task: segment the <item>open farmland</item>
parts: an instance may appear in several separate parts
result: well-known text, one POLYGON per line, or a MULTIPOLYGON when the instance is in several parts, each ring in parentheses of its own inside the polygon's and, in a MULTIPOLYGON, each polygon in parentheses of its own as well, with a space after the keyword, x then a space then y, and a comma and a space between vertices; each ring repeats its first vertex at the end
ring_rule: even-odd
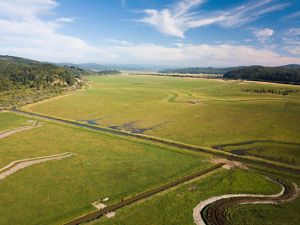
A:
POLYGON ((253 82, 229 81, 220 80, 179 78, 147 76, 89 76, 89 88, 63 97, 29 105, 23 108, 30 111, 63 118, 67 118, 90 124, 103 126, 126 131, 151 135, 189 144, 211 147, 241 155, 249 155, 299 166, 300 138, 299 126, 300 122, 300 90, 299 86, 253 82), (283 90, 294 90, 288 95, 276 94, 283 90), (274 90, 274 93, 268 92, 264 90, 274 90))
MULTIPOLYGON (((10 204, 0 206, 0 213, 6 216, 0 218, 0 224, 74 224, 92 219, 88 224, 158 224, 193 224, 195 219, 193 211, 200 202, 213 197, 230 195, 280 195, 280 186, 269 178, 281 179, 291 186, 293 182, 299 185, 299 170, 292 169, 292 175, 285 176, 286 172, 276 170, 266 164, 257 163, 256 158, 270 162, 274 165, 280 164, 282 169, 289 165, 299 169, 300 148, 299 139, 300 87, 288 85, 233 81, 214 79, 198 79, 132 75, 130 76, 90 76, 87 88, 61 96, 25 106, 18 110, 0 113, 0 120, 5 121, 0 129, 17 131, 4 136, 0 143, 0 199, 10 204), (212 152, 226 152, 241 156, 250 157, 251 161, 243 161, 240 157, 235 162, 223 159, 212 152), (20 216, 14 217, 15 210, 20 211, 20 216), (31 122, 31 129, 22 129, 31 122), (285 90, 290 90, 286 95, 281 94, 285 90), (106 210, 111 207, 113 212, 106 210), (188 146, 195 146, 196 150, 188 146)), ((246 219, 239 212, 245 213, 256 224, 264 224, 268 219, 259 219, 260 212, 272 215, 272 206, 249 205, 231 207, 225 210, 227 220, 240 224, 246 219)), ((292 214, 299 206, 298 200, 280 204, 292 213, 287 215, 296 222, 298 217, 292 214)), ((216 202, 205 207, 201 214, 202 218, 209 218, 210 214, 209 207, 215 207, 216 202)), ((285 215, 281 210, 277 216, 280 220, 285 215)), ((297 196, 296 186, 291 199, 297 196)))
POLYGON ((224 1, 202 0, 115 0, 111 1, 57 0, 0 0, 0 225, 300 225, 300 7, 299 0, 246 0, 224 1))
MULTIPOLYGON (((204 154, 194 153, 168 148, 163 148, 145 143, 101 133, 50 122, 44 120, 40 127, 11 135, 1 140, 0 145, 0 168, 4 167, 13 161, 18 160, 59 154, 69 152, 71 156, 63 159, 45 162, 25 168, 0 180, 0 200, 5 203, 0 205, 0 224, 60 224, 88 212, 95 210, 92 203, 107 197, 110 199, 105 204, 110 204, 135 194, 166 183, 193 172, 202 170, 211 166, 208 160, 210 156, 204 154), (17 211, 19 216, 14 216, 17 211)), ((13 113, 0 113, 0 118, 16 118, 13 113)), ((21 117, 25 121, 31 118, 21 117)))
POLYGON ((25 125, 27 125, 27 121, 29 120, 21 116, 8 112, 2 112, 0 118, 0 132, 1 132, 25 125))
POLYGON ((278 186, 268 180, 263 176, 252 171, 242 170, 224 170, 217 172, 175 188, 172 191, 158 195, 132 206, 120 210, 118 215, 114 219, 101 218, 100 220, 92 222, 89 224, 105 225, 118 224, 122 225, 133 224, 143 224, 147 225, 158 224, 185 224, 190 225, 195 224, 192 215, 192 209, 200 202, 212 196, 234 193, 250 193, 254 194, 261 193, 269 194, 278 192, 279 190, 278 186))

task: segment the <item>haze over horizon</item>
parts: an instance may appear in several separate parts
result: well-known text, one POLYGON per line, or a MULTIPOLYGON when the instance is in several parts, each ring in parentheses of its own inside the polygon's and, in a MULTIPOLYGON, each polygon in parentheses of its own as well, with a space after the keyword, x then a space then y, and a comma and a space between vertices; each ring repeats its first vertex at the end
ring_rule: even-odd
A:
POLYGON ((0 55, 12 55, 41 61, 81 63, 118 64, 137 64, 179 66, 183 67, 198 66, 205 67, 210 66, 221 67, 230 66, 253 65, 278 66, 288 64, 300 64, 300 2, 289 0, 280 1, 276 0, 249 1, 193 0, 172 1, 168 0, 153 1, 147 0, 123 0, 101 1, 92 0, 88 1, 80 0, 0 0, 0 55))

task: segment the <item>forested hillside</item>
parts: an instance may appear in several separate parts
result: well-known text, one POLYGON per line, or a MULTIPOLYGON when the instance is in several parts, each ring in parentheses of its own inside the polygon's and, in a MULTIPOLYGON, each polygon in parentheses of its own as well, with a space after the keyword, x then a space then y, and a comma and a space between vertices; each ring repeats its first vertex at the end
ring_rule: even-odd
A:
POLYGON ((43 63, 36 61, 10 56, 0 56, 0 108, 5 108, 14 106, 20 104, 34 101, 59 94, 65 90, 72 88, 78 88, 82 86, 81 75, 83 70, 76 67, 62 67, 47 63, 43 63))
POLYGON ((253 66, 245 67, 230 71, 225 74, 224 74, 223 78, 232 79, 241 79, 245 80, 262 81, 274 82, 283 83, 300 84, 300 65, 287 65, 285 66, 277 67, 273 67, 253 66))

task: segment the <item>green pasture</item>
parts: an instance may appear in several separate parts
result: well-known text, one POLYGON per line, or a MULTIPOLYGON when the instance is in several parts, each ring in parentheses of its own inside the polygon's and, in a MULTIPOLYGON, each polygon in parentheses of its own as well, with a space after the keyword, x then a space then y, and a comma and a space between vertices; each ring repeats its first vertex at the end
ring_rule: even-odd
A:
MULTIPOLYGON (((93 210, 92 202, 108 197, 107 205, 122 199, 177 179, 177 178, 212 166, 208 161, 209 155, 194 153, 168 148, 163 148, 145 143, 88 130, 50 122, 43 121, 43 126, 15 134, 0 140, 0 169, 15 160, 57 154, 67 152, 73 152, 74 156, 57 161, 50 161, 28 167, 11 175, 0 181, 0 224, 6 225, 33 224, 61 224, 93 210)), ((16 118, 14 114, 1 114, 0 119, 16 118)), ((24 120, 29 119, 24 116, 24 120)))
POLYGON ((230 218, 231 224, 236 225, 241 225, 239 224, 247 225, 251 225, 255 224, 262 225, 300 225, 300 199, 298 198, 291 202, 283 204, 277 205, 241 205, 234 208, 227 210, 230 218))
POLYGON ((240 155, 247 155, 256 156, 264 158, 271 160, 278 161, 293 165, 300 165, 300 143, 276 142, 278 141, 255 142, 250 143, 235 143, 235 145, 229 145, 221 149, 240 155))
MULTIPOLYGON (((277 205, 267 204, 251 205, 249 204, 245 205, 241 205, 228 209, 226 215, 232 225, 241 225, 239 224, 247 225, 251 225, 255 224, 260 225, 300 225, 300 200, 299 195, 296 199, 290 202, 277 205)), ((273 174, 270 176, 274 176, 288 181, 295 184, 299 187, 300 183, 300 179, 299 175, 293 175, 281 172, 281 173, 276 172, 270 169, 266 174, 268 177, 268 173, 273 174)))
POLYGON ((263 193, 265 194, 276 193, 280 191, 280 187, 268 180, 263 176, 252 171, 248 170, 229 170, 221 169, 203 177, 175 188, 169 191, 166 191, 140 202, 116 211, 116 216, 110 219, 103 217, 96 221, 91 222, 89 225, 95 224, 100 225, 114 225, 112 224, 125 225, 141 224, 146 225, 159 225, 168 224, 175 225, 180 224, 189 225, 193 225, 194 223, 192 212, 193 208, 202 201, 212 196, 216 196, 224 194, 239 193, 263 193))
POLYGON ((3 131, 11 129, 18 127, 25 126, 29 124, 25 122, 29 121, 28 120, 28 118, 22 117, 12 113, 8 112, 0 112, 0 132, 3 131))
POLYGON ((251 93, 243 91, 247 89, 256 90, 268 89, 277 90, 285 89, 294 90, 300 90, 300 86, 252 82, 228 81, 213 79, 200 79, 132 75, 128 76, 89 76, 89 88, 58 98, 35 104, 28 105, 23 109, 59 117, 66 118, 139 133, 143 133, 190 144, 210 147, 219 145, 261 140, 268 141, 273 144, 267 145, 259 142, 251 146, 252 150, 247 152, 263 157, 299 166, 300 138, 300 91, 286 95, 263 93, 251 93), (276 144, 276 142, 285 142, 286 144, 276 144))

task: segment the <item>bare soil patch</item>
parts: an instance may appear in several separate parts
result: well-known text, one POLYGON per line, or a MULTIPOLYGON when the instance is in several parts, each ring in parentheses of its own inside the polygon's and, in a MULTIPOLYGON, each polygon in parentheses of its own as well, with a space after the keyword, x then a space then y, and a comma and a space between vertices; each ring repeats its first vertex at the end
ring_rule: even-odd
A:
POLYGON ((236 168, 243 169, 248 169, 248 167, 242 163, 241 162, 233 161, 223 158, 216 158, 211 160, 212 163, 221 164, 219 163, 224 164, 223 168, 228 169, 232 169, 236 168))

